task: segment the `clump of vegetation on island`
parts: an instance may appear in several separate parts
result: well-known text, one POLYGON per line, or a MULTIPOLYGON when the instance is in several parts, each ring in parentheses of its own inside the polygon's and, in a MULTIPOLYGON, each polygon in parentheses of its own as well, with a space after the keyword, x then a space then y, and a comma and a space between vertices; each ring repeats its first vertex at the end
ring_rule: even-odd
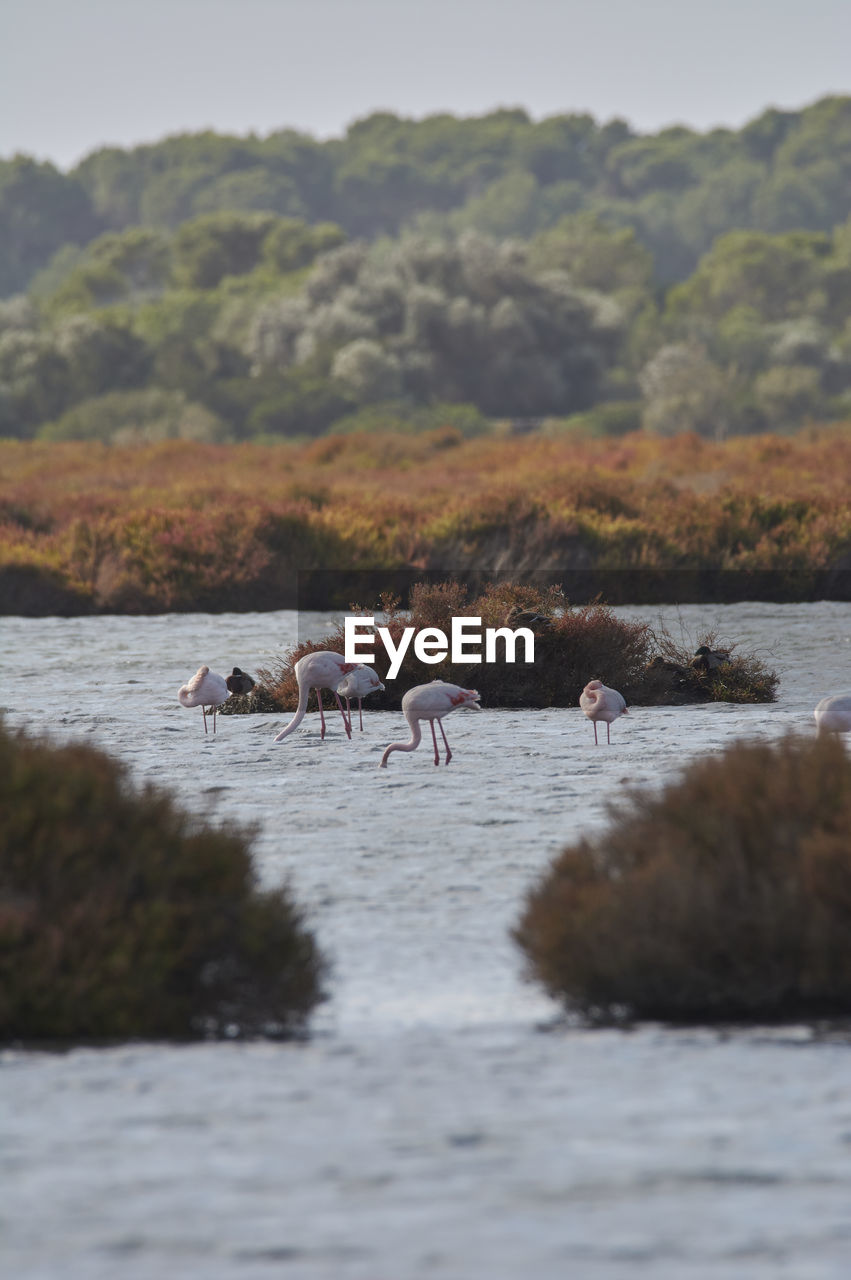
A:
POLYGON ((150 786, 138 790, 130 785, 124 765, 84 745, 51 746, 0 726, 0 1042, 74 1042, 153 1038, 283 1036, 299 1032, 321 995, 325 963, 288 890, 260 891, 254 882, 248 833, 231 826, 209 828, 182 812, 166 792, 150 786))
MULTIPOLYGON (((411 640, 396 678, 388 683, 389 655, 376 635, 373 643, 374 669, 386 686, 385 692, 369 695, 370 708, 394 707, 407 688, 436 678, 478 690, 486 707, 530 707, 575 706, 588 679, 597 678, 622 692, 629 703, 664 705, 718 701, 746 703, 769 702, 775 698, 779 677, 754 653, 737 654, 734 644, 712 670, 703 670, 692 654, 662 628, 620 618, 603 602, 571 607, 557 586, 542 589, 509 582, 491 583, 472 600, 465 583, 453 580, 413 585, 407 610, 394 595, 384 594, 378 603, 378 623, 388 629, 394 646, 398 649, 404 628, 438 628, 449 637, 453 617, 478 617, 483 628, 528 627, 535 636, 534 663, 523 662, 524 646, 518 643, 515 662, 454 663, 449 657, 429 665, 416 658, 411 640)), ((307 653, 322 649, 345 653, 345 633, 341 623, 323 639, 301 642, 258 673, 259 685, 249 696, 230 698, 222 710, 226 715, 265 710, 293 711, 299 701, 294 664, 307 653)), ((372 615, 373 611, 353 604, 350 613, 372 615)), ((701 645, 716 641, 713 633, 700 637, 701 645)), ((505 653, 499 641, 498 657, 505 653)))
POLYGON ((681 705, 707 702, 762 703, 774 701, 779 684, 779 676, 762 655, 756 652, 742 649, 736 642, 721 645, 715 631, 710 630, 699 635, 693 651, 682 638, 678 640, 662 625, 651 629, 651 644, 654 654, 643 673, 640 693, 636 700, 645 705, 681 705), (709 662, 700 655, 705 651, 709 653, 709 662))
POLYGON ((699 759, 660 793, 635 790, 612 812, 608 828, 563 850, 530 892, 514 935, 527 959, 529 974, 571 1010, 599 1022, 646 1018, 675 1022, 757 1021, 846 1016, 851 1012, 851 761, 836 736, 803 740, 790 735, 776 743, 738 742, 719 755, 699 759))

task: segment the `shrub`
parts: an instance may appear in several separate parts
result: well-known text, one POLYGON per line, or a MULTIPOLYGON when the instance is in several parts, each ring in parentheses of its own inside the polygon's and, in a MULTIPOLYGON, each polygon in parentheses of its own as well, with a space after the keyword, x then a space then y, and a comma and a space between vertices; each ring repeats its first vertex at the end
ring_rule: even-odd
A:
POLYGON ((166 793, 151 786, 133 791, 123 765, 84 745, 55 747, 11 733, 0 724, 0 1041, 121 1039, 129 1037, 183 1038, 204 1035, 281 1035, 298 1030, 321 995, 324 961, 285 889, 260 893, 254 885, 247 833, 231 827, 208 828, 181 812, 166 793))
MULTIPOLYGON (((410 594, 410 610, 402 611, 398 600, 386 595, 381 600, 386 625, 397 647, 405 627, 439 627, 449 636, 452 616, 473 616, 482 618, 482 627, 521 626, 525 623, 506 620, 513 606, 552 616, 551 626, 535 635, 535 664, 525 664, 521 643, 515 663, 453 663, 449 658, 438 664, 420 663, 410 643, 397 676, 385 693, 370 695, 370 707, 396 706, 406 689, 437 678, 481 691, 483 704, 492 707, 576 706, 581 690, 593 674, 615 687, 631 689, 638 685, 649 658, 649 628, 643 623, 618 620, 606 605, 596 604, 569 609, 557 587, 544 590, 508 583, 491 584, 472 602, 463 583, 451 581, 413 584, 410 594)), ((299 692, 292 671, 299 658, 317 649, 344 652, 344 634, 342 624, 320 642, 304 642, 280 657, 271 669, 258 671, 261 683, 283 711, 296 708, 299 692)), ((375 670, 385 682, 390 663, 384 647, 375 639, 375 670)), ((351 605, 350 613, 370 613, 358 605, 351 605)))
POLYGON ((75 405, 54 422, 46 424, 39 430, 39 438, 48 441, 93 440, 120 445, 149 443, 176 438, 194 441, 223 441, 228 433, 225 423, 204 406, 188 400, 182 392, 153 388, 145 390, 112 391, 87 399, 75 405))
MULTIPOLYGON (((731 653, 731 661, 712 673, 695 672, 689 665, 691 656, 662 629, 655 631, 645 622, 619 619, 608 606, 600 602, 570 607, 557 586, 543 589, 511 582, 490 583, 472 602, 464 582, 449 580, 441 582, 416 582, 410 589, 410 609, 402 611, 399 600, 385 592, 379 605, 394 644, 398 647, 404 627, 438 627, 450 636, 452 616, 480 616, 483 628, 528 625, 523 619, 510 619, 511 609, 529 610, 551 620, 548 626, 535 626, 535 662, 526 665, 522 643, 515 663, 420 663, 409 644, 397 678, 383 694, 369 695, 371 708, 396 706, 403 691, 436 678, 479 690, 485 707, 574 707, 587 681, 595 676, 622 692, 628 701, 645 705, 671 705, 712 701, 763 703, 774 699, 779 678, 755 655, 731 653)), ((299 697, 292 667, 303 656, 319 648, 344 653, 344 628, 340 624, 325 639, 301 643, 278 658, 271 668, 258 671, 260 683, 249 701, 230 699, 225 709, 231 714, 270 709, 294 710, 299 697)), ((375 670, 385 684, 390 663, 382 644, 375 638, 375 670)), ((374 613, 352 604, 350 614, 374 613)), ((710 633, 700 641, 712 645, 716 637, 710 633)))
POLYGON ((664 626, 652 631, 652 643, 655 654, 643 672, 639 690, 633 696, 644 705, 680 705, 714 701, 742 704, 753 704, 775 701, 779 681, 777 673, 766 665, 759 655, 751 651, 740 651, 736 642, 719 644, 716 632, 702 632, 691 646, 676 641, 664 626), (715 668, 706 670, 697 669, 690 664, 699 645, 729 653, 729 660, 715 668))
POLYGON ((612 813, 608 830, 564 849, 529 895, 514 937, 526 955, 530 972, 550 993, 593 1020, 645 1018, 673 1021, 766 1020, 850 1014, 851 1002, 851 762, 836 739, 808 740, 788 736, 777 743, 739 742, 718 756, 699 759, 659 795, 633 791, 623 806, 612 813))

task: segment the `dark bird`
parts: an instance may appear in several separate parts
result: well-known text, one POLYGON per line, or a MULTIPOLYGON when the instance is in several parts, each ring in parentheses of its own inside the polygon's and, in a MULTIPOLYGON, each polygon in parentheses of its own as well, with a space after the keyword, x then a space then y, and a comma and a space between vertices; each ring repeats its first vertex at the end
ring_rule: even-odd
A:
POLYGON ((509 610, 504 619, 503 625, 511 628, 526 627, 536 631, 542 631, 551 627, 553 623, 553 617, 543 615, 532 609, 523 609, 518 605, 509 610))
POLYGON ((248 694, 255 686, 255 682, 253 678, 238 667, 234 667, 231 674, 226 679, 226 684, 229 691, 234 694, 248 694))
POLYGON ((690 663, 691 668, 698 671, 710 672, 730 661, 730 652, 721 650, 714 651, 705 645, 701 645, 696 651, 690 663))

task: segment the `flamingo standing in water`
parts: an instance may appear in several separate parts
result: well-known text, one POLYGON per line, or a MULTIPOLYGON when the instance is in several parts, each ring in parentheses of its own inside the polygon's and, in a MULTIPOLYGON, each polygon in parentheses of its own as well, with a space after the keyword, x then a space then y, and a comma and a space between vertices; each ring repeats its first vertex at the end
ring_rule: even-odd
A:
POLYGON ((391 743, 384 751, 379 767, 386 768, 389 755, 394 751, 414 751, 423 739, 419 721, 426 720, 430 722, 434 745, 434 764, 439 766, 439 754, 435 730, 435 720, 439 725, 446 748, 445 762, 448 766, 452 754, 441 721, 444 716, 459 708, 469 708, 481 711, 478 692, 438 680, 414 687, 405 694, 402 700, 402 711, 411 729, 411 738, 406 742, 391 743))
POLYGON ((594 724, 595 745, 598 745, 597 730, 597 720, 604 720, 607 724, 607 740, 610 744, 610 723, 623 714, 628 714, 625 700, 619 692, 604 685, 601 681, 594 679, 586 685, 579 699, 579 704, 584 713, 594 724))
POLYGON ((814 711, 818 735, 822 736, 832 732, 839 733, 851 731, 851 695, 835 695, 823 699, 818 703, 814 711))
POLYGON ((305 716, 310 691, 316 689, 321 721, 321 738, 324 739, 326 730, 322 700, 321 689, 328 689, 333 693, 342 717, 347 736, 351 739, 351 725, 336 689, 343 679, 360 664, 346 662, 343 655, 329 651, 315 651, 304 656, 296 662, 294 670, 299 690, 299 698, 296 713, 288 725, 274 738, 274 742, 280 742, 296 729, 305 716))
POLYGON ((337 687, 336 692, 346 700, 346 708, 350 725, 351 723, 351 698, 357 697, 358 705, 360 730, 363 731, 362 710, 362 698, 374 692, 384 691, 384 686, 374 669, 364 664, 359 664, 346 675, 337 687))
POLYGON ((201 706, 205 733, 207 733, 206 707, 210 708, 213 720, 213 732, 216 733, 216 715, 218 707, 228 699, 229 691, 225 678, 211 671, 207 665, 202 665, 195 674, 178 692, 178 700, 183 707, 190 708, 201 706))

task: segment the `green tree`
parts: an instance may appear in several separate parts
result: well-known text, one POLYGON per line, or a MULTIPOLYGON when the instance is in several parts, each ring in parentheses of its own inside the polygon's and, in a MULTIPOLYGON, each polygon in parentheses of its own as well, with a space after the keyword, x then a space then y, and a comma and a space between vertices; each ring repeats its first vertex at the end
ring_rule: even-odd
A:
POLYGON ((252 271, 260 262, 266 237, 278 222, 274 215, 259 213, 213 213, 185 222, 176 233, 173 244, 176 282, 193 288, 210 289, 216 287, 225 275, 239 275, 252 271))
POLYGON ((74 178, 63 175, 51 164, 37 162, 24 156, 0 162, 0 298, 25 288, 34 272, 44 264, 65 243, 84 244, 97 234, 101 227, 84 187, 74 178))

